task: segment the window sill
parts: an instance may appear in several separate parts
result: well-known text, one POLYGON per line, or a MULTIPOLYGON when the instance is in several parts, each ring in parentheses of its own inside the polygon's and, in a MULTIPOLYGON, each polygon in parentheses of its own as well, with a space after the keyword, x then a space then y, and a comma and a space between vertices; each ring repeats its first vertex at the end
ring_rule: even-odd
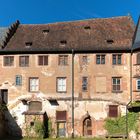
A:
POLYGON ((31 93, 39 93, 39 91, 28 91, 31 93))
POLYGON ((123 64, 112 64, 112 66, 123 66, 123 64))
POLYGON ((68 92, 66 91, 57 91, 57 93, 64 94, 62 93, 66 94, 68 92))
POLYGON ((63 67, 68 66, 70 65, 59 65, 58 66, 62 67, 65 66, 63 67))
POLYGON ((18 66, 24 68, 30 67, 28 66, 18 66))
POLYGON ((124 91, 112 91, 112 93, 122 93, 124 91))
POLYGON ((132 64, 135 66, 140 65, 140 64, 132 64))
POLYGON ((89 92, 87 90, 81 92, 84 92, 82 93, 89 92))
POLYGON ((140 92, 140 90, 133 90, 133 92, 140 92))

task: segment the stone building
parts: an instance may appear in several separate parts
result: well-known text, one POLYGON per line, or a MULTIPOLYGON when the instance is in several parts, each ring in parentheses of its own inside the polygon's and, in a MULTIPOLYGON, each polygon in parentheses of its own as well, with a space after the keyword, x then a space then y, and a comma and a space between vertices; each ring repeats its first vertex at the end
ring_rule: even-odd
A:
POLYGON ((132 74, 132 97, 131 96, 133 103, 134 101, 138 101, 140 100, 140 96, 139 92, 140 88, 140 19, 139 19, 137 24, 136 31, 135 31, 133 44, 132 51, 132 70, 131 68, 132 74))
MULTIPOLYGON (((0 85, 1 93, 5 93, 3 98, 7 101, 7 105, 10 113, 19 127, 18 129, 13 124, 7 116, 7 126, 10 130, 9 133, 19 135, 27 135, 25 131, 26 126, 34 127, 35 123, 35 115, 43 123, 47 121, 52 123, 52 134, 54 137, 61 136, 71 137, 72 133, 76 136, 105 136, 107 133, 104 127, 104 120, 109 117, 116 117, 125 115, 126 111, 126 106, 131 99, 130 89, 131 91, 131 54, 132 40, 135 28, 132 18, 129 16, 121 16, 123 17, 118 17, 94 19, 69 22, 65 22, 49 24, 35 24, 31 25, 21 24, 17 21, 9 27, 6 35, 3 40, 0 51, 0 71, 1 75, 0 80, 0 85)), ((33 134, 35 132, 29 132, 33 134)))

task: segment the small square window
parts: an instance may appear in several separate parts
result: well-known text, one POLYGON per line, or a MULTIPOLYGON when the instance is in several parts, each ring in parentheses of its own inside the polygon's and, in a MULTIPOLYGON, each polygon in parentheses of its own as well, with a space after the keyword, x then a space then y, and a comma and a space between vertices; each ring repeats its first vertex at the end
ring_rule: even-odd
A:
POLYGON ((59 55, 59 59, 58 62, 59 60, 58 64, 62 66, 68 65, 68 55, 59 55))
POLYGON ((118 65, 122 64, 122 54, 113 54, 112 59, 112 64, 114 65, 118 65))
POLYGON ((28 67, 29 65, 29 56, 20 56, 19 59, 19 66, 22 67, 28 67))
POLYGON ((25 48, 30 48, 32 46, 32 42, 25 42, 25 48))
POLYGON ((43 66, 48 65, 48 56, 44 55, 45 56, 38 56, 38 65, 43 66))
POLYGON ((4 64, 2 65, 7 66, 14 66, 14 56, 4 56, 4 63, 3 61, 4 64))
POLYGON ((105 55, 96 55, 96 64, 105 64, 105 55))

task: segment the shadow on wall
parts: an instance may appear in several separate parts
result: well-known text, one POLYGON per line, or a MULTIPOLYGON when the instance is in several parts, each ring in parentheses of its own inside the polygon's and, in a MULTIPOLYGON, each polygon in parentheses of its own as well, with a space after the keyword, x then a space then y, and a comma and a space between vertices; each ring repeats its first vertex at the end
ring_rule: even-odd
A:
MULTIPOLYGON (((14 140, 15 138, 12 139, 11 137, 16 137, 16 140, 20 140, 22 137, 22 131, 20 127, 18 125, 16 121, 16 118, 13 118, 8 109, 5 104, 5 109, 3 111, 3 120, 5 135, 5 137, 10 137, 10 140, 14 140)), ((3 139, 4 140, 7 138, 3 139)), ((8 138, 6 139, 8 140, 8 138)))

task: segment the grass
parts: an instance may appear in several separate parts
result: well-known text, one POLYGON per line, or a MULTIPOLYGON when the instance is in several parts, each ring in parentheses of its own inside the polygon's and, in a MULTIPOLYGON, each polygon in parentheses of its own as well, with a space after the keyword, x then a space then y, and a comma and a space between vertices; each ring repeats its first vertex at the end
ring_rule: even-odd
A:
MULTIPOLYGON (((120 140, 116 138, 117 139, 112 139, 98 138, 75 138, 74 140, 120 140)), ((71 138, 60 138, 62 139, 58 138, 56 139, 44 139, 45 140, 73 140, 71 138)), ((43 139, 39 139, 38 137, 38 139, 32 138, 34 139, 31 139, 27 138, 29 139, 25 138, 21 140, 43 140, 43 139)), ((125 139, 120 139, 123 140, 127 140, 125 139)))
MULTIPOLYGON (((10 138, 4 138, 1 140, 73 140, 71 138, 55 138, 57 139, 53 138, 42 139, 40 138, 24 138, 22 139, 18 138, 14 138, 8 137, 10 138)), ((115 139, 111 139, 107 138, 109 139, 101 138, 75 138, 74 140, 120 140, 116 138, 115 139)), ((126 139, 120 139, 123 140, 128 140, 126 139)))

